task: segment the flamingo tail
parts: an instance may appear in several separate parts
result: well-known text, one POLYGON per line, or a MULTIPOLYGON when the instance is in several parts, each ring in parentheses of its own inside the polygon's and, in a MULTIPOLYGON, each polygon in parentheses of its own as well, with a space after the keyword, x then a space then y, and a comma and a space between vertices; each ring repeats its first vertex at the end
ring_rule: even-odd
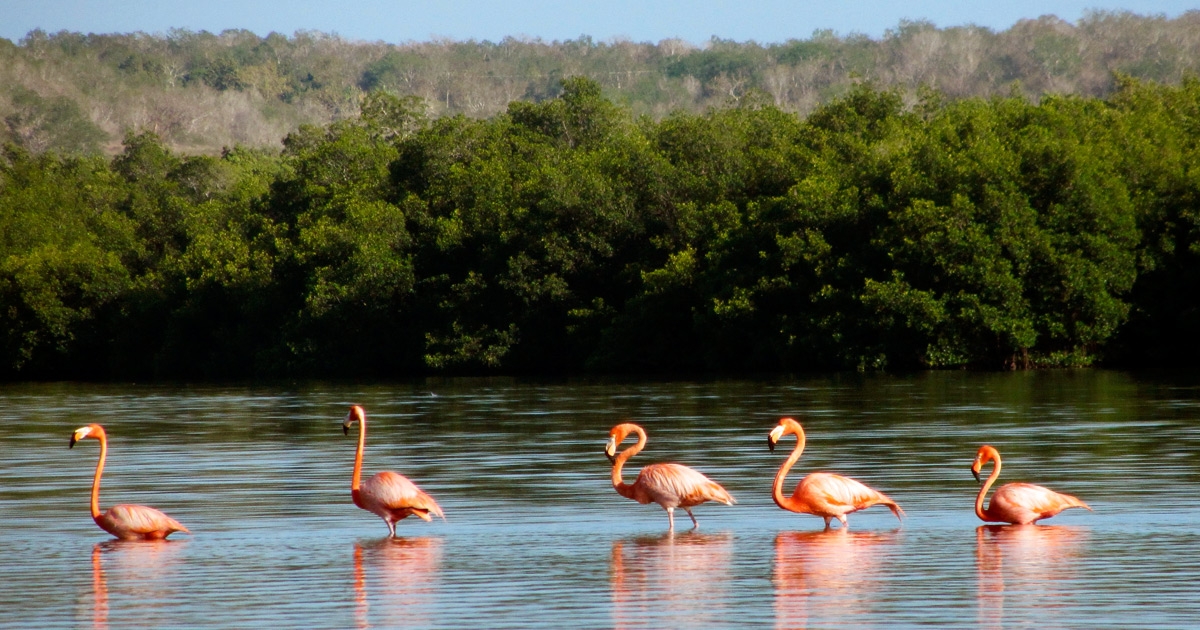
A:
POLYGON ((1091 507, 1083 501, 1073 496, 1069 495, 1065 495, 1069 500, 1071 507, 1078 507, 1086 509, 1089 511, 1094 511, 1091 507))
POLYGON ((734 505, 736 501, 733 496, 722 487, 714 483, 709 489, 710 491, 710 500, 722 503, 726 505, 734 505))

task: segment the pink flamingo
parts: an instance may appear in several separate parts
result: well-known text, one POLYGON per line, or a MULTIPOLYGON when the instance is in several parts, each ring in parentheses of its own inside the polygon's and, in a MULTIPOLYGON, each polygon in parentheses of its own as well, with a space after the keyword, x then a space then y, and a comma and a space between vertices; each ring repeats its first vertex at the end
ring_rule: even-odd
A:
POLYGON ((673 512, 676 507, 682 507, 692 519, 694 530, 698 525, 691 508, 708 501, 715 501, 732 506, 736 501, 723 487, 692 468, 674 463, 651 464, 642 468, 633 484, 625 484, 622 479, 622 469, 625 462, 644 448, 647 438, 645 430, 634 423, 623 423, 612 428, 605 450, 607 456, 612 463, 612 484, 619 494, 643 504, 656 503, 665 509, 669 518, 669 532, 674 530, 673 512), (637 435, 636 444, 617 455, 617 447, 631 432, 637 435))
POLYGON ((806 443, 805 432, 798 422, 786 416, 771 430, 768 440, 769 449, 773 451, 777 443, 786 434, 796 434, 797 443, 791 454, 780 468, 774 480, 773 499, 778 506, 789 511, 819 516, 824 519, 826 529, 830 528, 832 518, 837 518, 844 528, 848 526, 847 514, 879 504, 886 505, 899 520, 905 514, 898 504, 885 495, 853 479, 830 473, 811 473, 801 480, 791 497, 785 497, 782 492, 785 477, 802 453, 806 443))
POLYGON ((432 520, 431 514, 445 519, 443 512, 435 500, 402 475, 391 471, 384 471, 377 473, 360 486, 360 480, 366 432, 365 412, 361 406, 353 405, 343 424, 344 433, 348 435, 350 428, 357 422, 360 426, 351 486, 351 494, 354 504, 381 517, 389 527, 390 537, 395 537, 395 523, 413 514, 427 522, 432 520))
POLYGON ((1049 518, 1068 508, 1077 507, 1093 511, 1086 503, 1073 496, 1056 492, 1044 487, 1027 483, 1007 483, 996 490, 987 509, 982 508, 986 493, 998 477, 1001 469, 1001 459, 997 450, 989 445, 983 445, 979 449, 972 465, 972 472, 978 482, 983 465, 994 460, 994 469, 980 489, 976 499, 975 513, 984 522, 1005 522, 1013 524, 1030 524, 1042 519, 1049 518))
POLYGON ((91 496, 91 513, 94 521, 101 528, 121 540, 161 540, 175 532, 191 533, 186 527, 157 509, 139 505, 119 504, 102 513, 99 508, 99 491, 102 472, 105 464, 107 451, 107 439, 105 429, 99 424, 91 424, 75 430, 70 440, 69 448, 73 448, 77 441, 89 438, 96 439, 100 441, 100 454, 93 481, 91 496))

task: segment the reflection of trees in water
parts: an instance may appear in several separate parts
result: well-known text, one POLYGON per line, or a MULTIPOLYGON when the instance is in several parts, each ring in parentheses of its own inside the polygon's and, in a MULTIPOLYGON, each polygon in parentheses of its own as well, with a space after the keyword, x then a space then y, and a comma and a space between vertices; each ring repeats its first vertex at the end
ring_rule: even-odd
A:
POLYGON ((821 625, 865 623, 872 607, 872 601, 879 583, 878 575, 895 545, 897 532, 863 532, 841 528, 824 531, 782 532, 776 536, 774 573, 776 628, 802 628, 814 623, 821 625))
POLYGON ((354 546, 354 582, 356 609, 356 624, 358 628, 381 627, 427 627, 436 625, 436 607, 437 585, 441 562, 441 538, 419 537, 415 538, 387 538, 370 542, 356 542, 354 546))
POLYGON ((700 626, 710 622, 720 626, 730 623, 727 601, 729 596, 733 550, 733 538, 731 533, 709 534, 690 532, 681 534, 641 537, 613 541, 611 556, 611 585, 613 624, 615 628, 700 626))
MULTIPOLYGON (((1074 527, 1035 525, 983 525, 976 529, 977 598, 978 628, 1002 628, 1016 620, 1042 625, 1053 624, 1057 610, 1069 615, 1072 605, 1067 592, 1059 585, 1073 582, 1075 575, 1075 564, 1080 555, 1089 530, 1074 527)), ((1059 622, 1069 625, 1069 618, 1059 622)))
POLYGON ((167 578, 178 562, 178 552, 188 543, 176 541, 127 541, 111 540, 93 545, 92 557, 93 599, 91 610, 94 628, 108 628, 111 608, 115 607, 115 626, 125 626, 132 622, 139 626, 150 627, 170 625, 172 620, 161 616, 164 608, 162 604, 178 595, 170 585, 172 581, 167 578), (110 595, 116 605, 110 607, 110 595))

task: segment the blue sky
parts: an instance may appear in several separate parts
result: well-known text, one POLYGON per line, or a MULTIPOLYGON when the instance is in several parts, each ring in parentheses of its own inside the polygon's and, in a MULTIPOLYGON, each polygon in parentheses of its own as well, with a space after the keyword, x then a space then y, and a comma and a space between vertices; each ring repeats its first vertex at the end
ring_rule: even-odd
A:
POLYGON ((905 20, 928 20, 940 27, 974 24, 1002 31, 1021 19, 1050 14, 1074 22, 1090 9, 1126 10, 1145 15, 1161 14, 1171 18, 1200 7, 1200 0, 1125 0, 1118 2, 1099 0, 1022 0, 967 2, 959 0, 862 1, 827 0, 815 2, 776 0, 745 1, 717 0, 608 0, 602 3, 573 0, 418 0, 3 0, 0 4, 0 37, 16 42, 32 29, 94 33, 133 32, 164 33, 173 28, 219 32, 229 28, 247 29, 263 35, 273 31, 290 36, 300 29, 334 33, 348 39, 397 43, 441 38, 497 41, 507 36, 561 40, 587 35, 600 42, 616 38, 653 42, 675 37, 700 45, 713 37, 765 43, 808 38, 816 29, 831 29, 839 35, 862 33, 876 38, 905 20))

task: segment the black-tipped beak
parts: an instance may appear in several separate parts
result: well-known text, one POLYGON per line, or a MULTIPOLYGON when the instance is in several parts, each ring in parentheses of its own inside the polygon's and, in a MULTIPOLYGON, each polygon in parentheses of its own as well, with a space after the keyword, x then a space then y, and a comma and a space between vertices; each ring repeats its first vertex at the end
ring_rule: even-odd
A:
POLYGON ((347 435, 348 437, 349 430, 349 426, 345 424, 343 424, 343 429, 344 435, 347 435))
POLYGON ((776 442, 773 438, 772 436, 768 436, 768 447, 771 452, 773 452, 775 448, 776 444, 776 442))
POLYGON ((973 469, 972 468, 972 473, 978 483, 982 483, 981 476, 980 478, 979 472, 978 472, 973 469))
POLYGON ((610 452, 606 449, 605 454, 608 459, 611 463, 615 463, 616 458, 614 454, 610 452))
POLYGON ((75 435, 73 434, 70 439, 69 446, 69 448, 73 448, 74 445, 77 441, 75 435))

